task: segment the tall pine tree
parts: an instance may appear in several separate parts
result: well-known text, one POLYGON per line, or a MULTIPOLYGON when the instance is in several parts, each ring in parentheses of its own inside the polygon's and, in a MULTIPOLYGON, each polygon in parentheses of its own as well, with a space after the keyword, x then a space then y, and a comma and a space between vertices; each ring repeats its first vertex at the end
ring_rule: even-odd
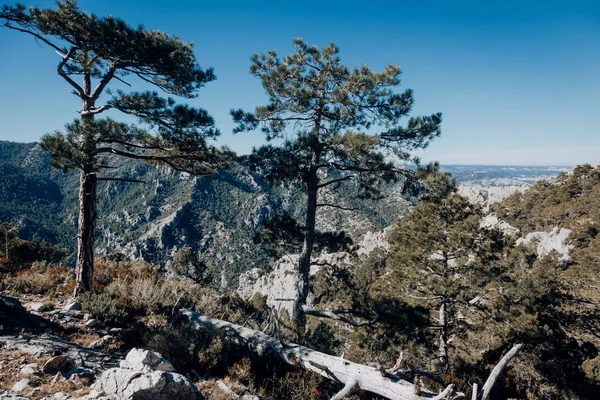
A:
POLYGON ((179 104, 171 97, 164 97, 154 90, 141 92, 117 90, 111 92, 108 87, 116 82, 122 87, 130 87, 133 82, 145 86, 154 86, 163 93, 191 99, 203 85, 215 79, 212 69, 201 69, 197 63, 192 46, 171 35, 141 27, 130 27, 123 20, 109 16, 101 17, 81 11, 74 0, 57 1, 57 9, 26 8, 20 4, 1 7, 0 18, 8 29, 30 35, 56 52, 59 57, 57 72, 70 86, 70 91, 81 103, 80 118, 66 126, 65 132, 58 132, 42 137, 41 146, 52 153, 52 165, 65 170, 75 169, 80 171, 78 238, 75 295, 92 289, 96 214, 96 189, 98 180, 131 181, 125 178, 102 176, 101 172, 111 168, 106 156, 110 155, 164 164, 174 169, 195 174, 210 174, 233 156, 230 151, 209 145, 207 141, 219 135, 212 118, 205 110, 179 104), (153 132, 107 118, 95 118, 109 110, 116 110, 135 117, 153 132))
POLYGON ((306 194, 306 215, 303 227, 303 243, 298 265, 299 283, 293 317, 300 332, 305 328, 306 301, 309 293, 309 269, 315 242, 317 208, 340 206, 320 200, 319 195, 323 190, 337 189, 343 182, 353 182, 359 186, 364 197, 375 198, 380 197, 380 184, 394 180, 404 171, 397 167, 397 162, 411 160, 411 150, 426 147, 431 140, 440 134, 441 114, 411 117, 403 127, 399 121, 410 113, 413 103, 413 93, 410 89, 397 94, 392 90, 400 84, 400 67, 390 64, 381 72, 374 72, 366 66, 350 69, 343 65, 338 55, 339 49, 332 43, 321 49, 308 45, 300 39, 294 39, 294 53, 281 58, 274 51, 252 56, 251 73, 260 79, 269 98, 268 105, 258 107, 251 113, 232 109, 232 117, 239 124, 234 133, 261 127, 267 140, 284 139, 280 145, 268 144, 254 151, 250 158, 251 164, 264 171, 271 181, 297 184, 306 194))

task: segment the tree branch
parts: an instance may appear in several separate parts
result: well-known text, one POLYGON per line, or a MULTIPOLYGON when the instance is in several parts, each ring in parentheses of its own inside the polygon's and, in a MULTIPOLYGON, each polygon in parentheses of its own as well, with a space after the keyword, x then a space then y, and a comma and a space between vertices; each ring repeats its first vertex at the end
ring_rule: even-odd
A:
POLYGON ((320 188, 328 186, 332 184, 349 180, 355 178, 354 176, 346 176, 346 177, 334 179, 325 182, 318 185, 317 184, 317 188, 320 188))
POLYGON ((376 316, 368 321, 364 321, 360 322, 338 315, 341 314, 351 314, 360 316, 360 313, 354 310, 343 309, 331 310, 318 310, 310 308, 309 306, 303 305, 302 307, 305 314, 319 317, 332 319, 338 321, 357 327, 366 326, 371 326, 378 322, 381 319, 380 316, 376 316))
POLYGON ((488 400, 491 393, 500 375, 514 356, 519 352, 523 345, 521 344, 517 344, 512 347, 510 351, 505 354, 499 362, 494 368, 490 374, 483 387, 482 392, 481 400, 488 400))
POLYGON ((142 183, 146 184, 149 182, 145 181, 132 179, 124 178, 115 178, 103 177, 99 177, 95 179, 98 181, 116 181, 123 182, 138 183, 142 183))
POLYGON ((355 211, 355 209, 341 206, 335 204, 327 203, 320 203, 316 205, 318 206, 316 207, 331 207, 340 209, 346 211, 355 211))
POLYGON ((92 93, 91 95, 91 99, 95 101, 96 100, 97 100, 102 92, 105 88, 106 86, 114 76, 117 69, 118 68, 116 63, 111 63, 111 64, 108 70, 96 87, 92 93))
POLYGON ((62 59, 57 68, 57 71, 60 76, 67 81, 70 85, 76 89, 82 99, 88 97, 83 88, 78 84, 70 77, 66 73, 63 68, 68 61, 69 61, 76 50, 73 46, 66 54, 62 54, 62 51, 57 50, 57 52, 62 58, 62 59))

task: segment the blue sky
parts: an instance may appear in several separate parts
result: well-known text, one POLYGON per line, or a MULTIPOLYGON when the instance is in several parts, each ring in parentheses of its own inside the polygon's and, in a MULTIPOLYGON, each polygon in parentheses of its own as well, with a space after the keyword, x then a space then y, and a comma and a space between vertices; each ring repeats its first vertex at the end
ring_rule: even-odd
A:
MULTIPOLYGON (((360 1, 295 2, 271 1, 219 2, 163 0, 101 1, 80 0, 80 8, 101 15, 111 14, 134 24, 175 34, 194 43, 200 65, 214 67, 218 80, 207 85, 191 104, 204 107, 213 115, 223 134, 219 141, 244 154, 264 142, 260 132, 232 136, 229 109, 236 108, 252 109, 266 100, 260 82, 248 73, 250 54, 275 49, 282 55, 291 51, 293 37, 302 37, 310 44, 324 45, 333 40, 340 48, 342 61, 349 66, 366 64, 378 71, 389 61, 403 68, 402 88, 412 88, 415 92, 414 114, 443 113, 442 136, 420 155, 424 161, 438 160, 444 164, 570 165, 586 162, 596 164, 600 159, 600 84, 600 2, 592 1, 360 1)), ((78 100, 66 92, 67 85, 56 74, 57 54, 24 35, 0 28, 0 139, 16 141, 36 141, 43 134, 60 128, 67 122, 77 117, 78 100)), ((52 1, 24 1, 26 5, 52 6, 52 1)))

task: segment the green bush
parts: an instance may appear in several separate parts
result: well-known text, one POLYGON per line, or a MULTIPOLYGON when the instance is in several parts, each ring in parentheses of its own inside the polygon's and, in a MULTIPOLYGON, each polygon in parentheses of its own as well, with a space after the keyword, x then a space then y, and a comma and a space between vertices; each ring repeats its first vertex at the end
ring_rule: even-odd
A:
POLYGON ((130 317, 130 311, 122 304, 107 293, 87 292, 79 297, 83 307, 83 311, 89 314, 93 317, 110 325, 122 326, 126 324, 130 317))

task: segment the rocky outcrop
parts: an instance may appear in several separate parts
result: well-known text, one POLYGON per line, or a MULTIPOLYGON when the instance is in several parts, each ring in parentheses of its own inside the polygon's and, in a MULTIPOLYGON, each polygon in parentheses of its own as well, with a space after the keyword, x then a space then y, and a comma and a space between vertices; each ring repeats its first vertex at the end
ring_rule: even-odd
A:
POLYGON ((569 252, 574 246, 567 244, 567 239, 572 230, 565 228, 554 227, 552 231, 548 232, 535 232, 529 233, 526 237, 517 239, 516 245, 534 245, 536 249, 538 257, 541 257, 548 254, 553 250, 557 252, 561 255, 560 259, 563 261, 567 261, 570 259, 569 252))
POLYGON ((527 185, 511 185, 489 186, 480 185, 469 183, 459 184, 458 191, 459 194, 467 198, 471 202, 480 204, 487 206, 500 201, 518 191, 523 192, 530 187, 527 185))
POLYGON ((496 215, 490 214, 481 219, 480 225, 481 227, 490 229, 493 228, 499 229, 504 235, 511 236, 517 236, 521 231, 517 228, 512 226, 506 222, 500 219, 496 215))
POLYGON ((115 400, 119 399, 126 400, 191 400, 203 398, 192 382, 184 376, 175 372, 173 366, 159 354, 148 350, 132 349, 127 356, 126 360, 122 362, 119 368, 113 368, 103 372, 94 385, 94 390, 105 393, 107 399, 115 400))
POLYGON ((51 357, 43 368, 43 373, 54 373, 59 371, 67 377, 75 373, 81 373, 96 374, 107 368, 117 365, 119 360, 108 354, 96 350, 83 347, 73 343, 68 342, 56 336, 48 334, 44 334, 40 336, 25 337, 20 335, 18 336, 0 336, 0 347, 7 350, 16 350, 33 355, 38 358, 43 357, 51 357))

